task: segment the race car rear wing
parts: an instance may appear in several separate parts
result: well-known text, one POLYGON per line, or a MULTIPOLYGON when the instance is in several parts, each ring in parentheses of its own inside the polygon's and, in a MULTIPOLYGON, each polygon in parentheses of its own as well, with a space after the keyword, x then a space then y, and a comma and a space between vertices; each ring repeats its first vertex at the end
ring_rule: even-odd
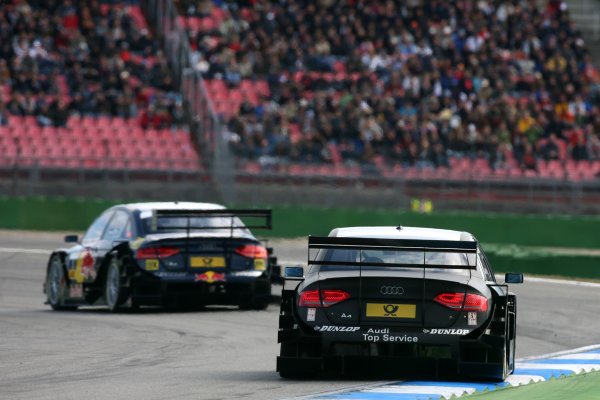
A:
POLYGON ((195 229, 207 230, 226 229, 234 230, 239 229, 272 229, 272 214, 270 209, 219 209, 201 210, 168 209, 164 210, 153 210, 151 225, 153 231, 179 229, 189 231, 195 229), (202 226, 193 224, 193 219, 198 217, 209 218, 231 218, 230 223, 228 224, 213 226, 202 226), (161 218, 169 218, 185 218, 186 222, 184 225, 178 226, 169 225, 162 228, 157 221, 161 218), (234 217, 249 218, 251 222, 242 226, 234 225, 234 217))
POLYGON ((410 239, 390 239, 343 237, 320 237, 308 236, 308 265, 348 266, 375 266, 417 268, 472 269, 476 269, 476 255, 479 244, 475 241, 422 240, 410 239), (363 258, 362 252, 371 250, 387 252, 423 252, 422 262, 386 262, 384 258, 372 257, 363 258), (320 250, 351 250, 360 251, 359 261, 335 260, 328 259, 327 254, 322 254, 320 250), (458 253, 472 256, 466 256, 467 264, 454 265, 454 264, 434 262, 440 253, 458 253), (311 257, 311 250, 319 250, 312 260, 311 257))

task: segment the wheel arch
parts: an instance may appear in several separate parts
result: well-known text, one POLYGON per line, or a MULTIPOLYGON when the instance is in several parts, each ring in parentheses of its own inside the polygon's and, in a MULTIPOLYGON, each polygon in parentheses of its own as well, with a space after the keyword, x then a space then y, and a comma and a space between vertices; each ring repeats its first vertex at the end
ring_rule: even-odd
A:
MULTIPOLYGON (((107 252, 99 268, 98 269, 96 279, 94 283, 101 286, 104 284, 104 280, 109 266, 112 259, 116 257, 123 256, 132 256, 132 251, 128 242, 122 242, 117 245, 107 252)), ((126 270, 126 273, 130 273, 130 271, 126 270)))
POLYGON ((50 271, 50 267, 52 262, 52 259, 56 256, 60 257, 61 262, 61 266, 63 270, 63 273, 66 278, 65 281, 68 287, 70 284, 70 280, 68 274, 68 270, 66 264, 67 251, 63 249, 58 249, 53 251, 48 259, 46 267, 46 273, 43 287, 44 289, 44 293, 46 293, 46 284, 48 279, 48 275, 50 271))

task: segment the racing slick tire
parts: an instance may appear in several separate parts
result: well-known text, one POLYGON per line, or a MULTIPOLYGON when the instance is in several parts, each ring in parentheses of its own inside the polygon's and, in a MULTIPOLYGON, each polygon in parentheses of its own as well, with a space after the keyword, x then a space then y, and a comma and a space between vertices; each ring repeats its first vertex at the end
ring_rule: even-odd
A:
POLYGON ((59 254, 55 254, 51 259, 46 280, 46 290, 47 302, 53 310, 60 311, 76 310, 78 306, 68 306, 64 305, 64 301, 67 296, 68 287, 67 286, 67 280, 64 273, 65 269, 63 262, 59 254))
POLYGON ((511 339, 513 340, 509 340, 508 346, 507 365, 507 375, 513 374, 515 369, 515 358, 516 348, 515 339, 511 339))
POLYGON ((507 367, 509 375, 514 373, 516 361, 516 309, 514 305, 508 310, 510 311, 508 321, 509 323, 507 331, 509 332, 507 342, 508 340, 508 363, 507 367))
POLYGON ((509 340, 505 341, 504 345, 500 351, 500 358, 502 365, 502 369, 500 374, 495 377, 499 382, 502 382, 507 378, 508 374, 508 362, 509 364, 508 355, 508 341, 509 340))
POLYGON ((104 300, 108 308, 112 312, 117 312, 122 310, 126 299, 128 298, 127 288, 123 286, 122 277, 122 261, 117 257, 113 257, 109 262, 108 268, 107 268, 104 281, 104 300))

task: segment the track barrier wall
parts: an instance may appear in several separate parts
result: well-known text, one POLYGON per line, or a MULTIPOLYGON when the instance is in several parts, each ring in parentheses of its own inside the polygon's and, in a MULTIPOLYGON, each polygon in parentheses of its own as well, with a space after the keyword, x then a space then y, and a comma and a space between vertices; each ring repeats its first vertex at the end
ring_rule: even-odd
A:
MULTIPOLYGON (((472 212, 435 212, 426 214, 404 211, 363 209, 329 208, 290 206, 274 206, 273 211, 274 230, 268 232, 268 236, 286 238, 313 235, 327 235, 332 228, 344 226, 396 225, 428 227, 471 231, 482 243, 511 244, 522 246, 534 246, 600 249, 600 236, 598 232, 600 217, 594 216, 556 216, 501 214, 472 212)), ((74 198, 44 197, 0 197, 0 228, 9 229, 48 230, 84 230, 101 211, 121 201, 111 200, 95 200, 74 198)), ((253 205, 237 204, 236 207, 268 207, 268 205, 253 205)))
MULTIPOLYGON (((582 249, 600 249, 600 237, 597 233, 600 218, 575 216, 567 217, 456 212, 443 212, 423 214, 402 211, 303 207, 273 207, 274 229, 267 234, 273 237, 300 237, 310 235, 327 235, 332 228, 342 226, 379 225, 393 225, 418 226, 465 230, 475 234, 482 243, 494 243, 485 247, 496 272, 519 271, 529 274, 600 280, 600 257, 585 251, 565 252, 559 248, 582 249)), ((0 228, 7 229, 38 230, 83 231, 104 210, 118 202, 114 201, 67 198, 23 197, 0 197, 0 228)))

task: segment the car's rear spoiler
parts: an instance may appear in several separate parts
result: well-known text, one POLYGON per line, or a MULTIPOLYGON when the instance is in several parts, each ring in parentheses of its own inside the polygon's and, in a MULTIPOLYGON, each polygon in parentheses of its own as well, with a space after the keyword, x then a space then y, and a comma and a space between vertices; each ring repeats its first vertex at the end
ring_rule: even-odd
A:
POLYGON ((476 269, 476 259, 474 265, 461 265, 425 264, 425 256, 422 264, 408 264, 366 261, 358 262, 311 260, 310 249, 370 250, 411 251, 476 254, 478 246, 476 241, 421 240, 411 239, 392 239, 370 238, 342 237, 321 237, 309 236, 308 241, 309 256, 308 261, 308 265, 322 265, 359 266, 363 265, 376 266, 394 266, 412 268, 436 268, 459 269, 476 269))
POLYGON ((152 213, 152 228, 155 232, 162 229, 158 225, 158 219, 162 217, 174 217, 185 218, 187 222, 182 226, 168 226, 163 229, 183 229, 187 230, 196 229, 208 230, 221 229, 228 229, 232 230, 239 229, 272 229, 272 214, 270 209, 214 209, 204 210, 172 209, 154 210, 152 213), (234 226, 232 218, 231 223, 221 226, 193 226, 191 219, 195 217, 237 217, 259 219, 264 219, 264 223, 258 222, 254 224, 245 224, 245 226, 234 226))

